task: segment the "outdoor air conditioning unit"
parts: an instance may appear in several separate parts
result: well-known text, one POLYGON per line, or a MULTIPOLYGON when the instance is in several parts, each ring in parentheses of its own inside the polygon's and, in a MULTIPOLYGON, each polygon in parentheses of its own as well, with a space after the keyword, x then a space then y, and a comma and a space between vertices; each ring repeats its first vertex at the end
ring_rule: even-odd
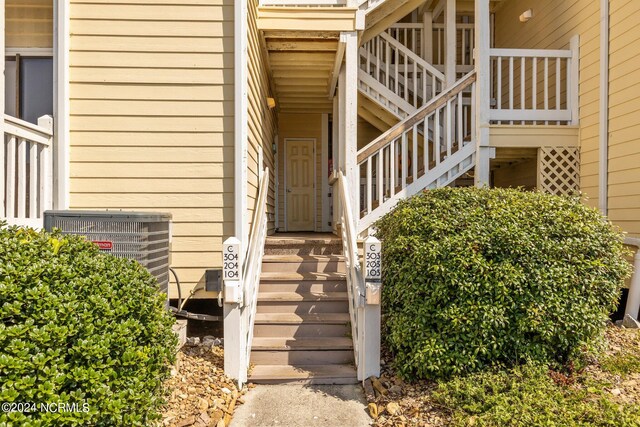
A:
POLYGON ((171 225, 171 214, 163 213, 112 211, 81 211, 65 210, 63 211, 46 211, 44 217, 44 226, 47 231, 57 228, 64 234, 82 235, 99 246, 102 251, 118 257, 136 260, 157 278, 161 292, 168 293, 170 258, 171 225))

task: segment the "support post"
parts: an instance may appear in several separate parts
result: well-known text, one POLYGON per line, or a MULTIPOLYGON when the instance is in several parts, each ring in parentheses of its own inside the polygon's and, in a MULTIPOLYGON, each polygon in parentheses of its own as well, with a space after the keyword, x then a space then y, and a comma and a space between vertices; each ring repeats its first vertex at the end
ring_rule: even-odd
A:
POLYGON ((234 129, 235 137, 234 160, 234 207, 235 235, 247 248, 248 242, 249 226, 250 218, 248 217, 247 202, 248 193, 247 188, 248 107, 248 65, 247 60, 248 56, 247 13, 247 0, 236 0, 234 4, 234 60, 235 76, 234 99, 234 129))
POLYGON ((358 91, 357 87, 358 73, 358 39, 357 32, 347 32, 342 34, 346 37, 345 52, 345 63, 341 70, 339 78, 341 88, 340 93, 340 133, 339 137, 340 151, 340 165, 352 190, 351 199, 352 208, 354 212, 353 217, 356 229, 359 216, 359 173, 357 163, 357 101, 358 91))
MULTIPOLYGON (((9 216, 5 214, 5 187, 4 182, 5 154, 4 117, 0 122, 0 176, 2 177, 0 180, 0 217, 9 216)), ((0 52, 5 59, 5 0, 0 0, 0 52)), ((5 99, 4 95, 5 91, 5 62, 4 59, 2 61, 0 76, 0 88, 2 95, 0 98, 0 110, 4 115, 5 107, 5 99)))
POLYGON ((360 354, 359 375, 358 380, 364 380, 372 376, 380 377, 380 341, 381 311, 380 306, 382 281, 381 280, 381 244, 379 240, 373 236, 369 236, 364 242, 364 268, 365 290, 365 304, 361 309, 362 328, 358 329, 363 333, 362 345, 360 348, 360 354))
POLYGON ((63 0, 55 0, 54 17, 54 132, 53 159, 53 186, 54 196, 53 207, 57 209, 68 209, 70 204, 70 193, 69 152, 70 136, 69 107, 69 83, 70 11, 69 1, 63 0))
POLYGON ((599 94, 599 190, 599 209, 603 215, 608 215, 609 179, 608 181, 609 167, 609 81, 610 26, 610 5, 609 0, 601 0, 600 9, 600 71, 599 94))
MULTIPOLYGON (((332 178, 337 177, 336 173, 341 167, 339 152, 340 143, 340 97, 339 99, 340 90, 337 95, 333 98, 332 133, 332 154, 333 174, 332 178)), ((339 234, 338 225, 340 221, 340 199, 338 193, 339 189, 333 180, 332 193, 333 210, 332 215, 332 228, 335 233, 339 234)))
MULTIPOLYGON (((41 166, 40 194, 42 198, 40 202, 41 207, 37 217, 44 219, 44 211, 52 209, 53 191, 53 171, 51 159, 52 159, 52 148, 43 150, 41 160, 40 158, 41 166)), ((46 115, 38 118, 37 125, 53 132, 54 128, 54 118, 48 115, 46 115)), ((49 141, 50 143, 54 140, 50 137, 49 141)))
POLYGON ((490 185, 490 160, 493 150, 489 147, 490 119, 490 45, 490 17, 489 0, 475 0, 475 66, 477 78, 475 100, 476 127, 475 132, 477 148, 475 170, 475 185, 479 187, 490 185))
POLYGON ((239 388, 247 381, 247 352, 246 333, 243 320, 242 293, 241 262, 242 246, 239 239, 232 237, 223 242, 223 281, 224 303, 223 311, 224 319, 223 323, 224 329, 224 370, 226 375, 238 381, 239 388))
POLYGON ((630 315, 636 320, 638 320, 638 313, 640 309, 640 239, 627 237, 624 242, 630 246, 635 246, 636 250, 634 258, 634 269, 629 288, 629 292, 625 309, 625 315, 630 315))
POLYGON ((456 0, 446 0, 445 13, 445 81, 446 89, 454 85, 456 80, 456 62, 457 46, 456 23, 456 0))
POLYGON ((431 64, 433 64, 433 17, 432 12, 423 12, 423 24, 422 47, 422 56, 425 60, 431 64))

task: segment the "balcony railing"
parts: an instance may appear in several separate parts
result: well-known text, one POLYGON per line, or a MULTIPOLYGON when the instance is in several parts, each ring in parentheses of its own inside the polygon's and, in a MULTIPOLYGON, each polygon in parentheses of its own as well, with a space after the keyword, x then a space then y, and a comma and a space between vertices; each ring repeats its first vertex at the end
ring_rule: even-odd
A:
POLYGON ((578 41, 575 37, 571 42, 571 48, 567 50, 529 49, 491 49, 491 92, 492 104, 490 114, 490 121, 495 124, 544 125, 555 124, 560 125, 577 124, 578 116, 578 82, 579 62, 578 41))
POLYGON ((49 116, 40 117, 37 125, 6 115, 4 119, 4 139, 0 152, 0 218, 5 219, 11 225, 18 225, 39 228, 43 227, 43 211, 51 209, 53 184, 52 175, 52 161, 53 119, 49 116))

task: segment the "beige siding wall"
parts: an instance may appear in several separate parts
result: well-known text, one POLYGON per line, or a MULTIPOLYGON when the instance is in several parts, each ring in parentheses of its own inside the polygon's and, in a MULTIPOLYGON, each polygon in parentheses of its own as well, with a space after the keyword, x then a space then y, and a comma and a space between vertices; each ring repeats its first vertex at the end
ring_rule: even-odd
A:
POLYGON ((357 145, 359 150, 380 136, 382 132, 380 131, 364 119, 358 116, 357 128, 358 136, 358 140, 357 145))
POLYGON ((6 22, 5 31, 5 43, 7 47, 20 48, 51 48, 53 45, 53 0, 5 0, 5 18, 6 22))
POLYGON ((322 145, 322 114, 280 114, 278 119, 279 127, 278 137, 279 187, 279 223, 281 232, 285 230, 285 189, 286 185, 284 171, 286 166, 284 157, 285 149, 285 140, 289 138, 295 139, 298 138, 304 139, 311 138, 315 139, 316 181, 316 230, 320 230, 322 226, 322 174, 325 170, 321 163, 322 145))
POLYGON ((525 189, 532 190, 536 188, 537 184, 537 159, 531 159, 512 166, 499 168, 494 171, 493 180, 494 187, 509 188, 525 187, 525 189))
POLYGON ((640 87, 640 58, 637 53, 640 42, 640 2, 636 0, 628 1, 610 1, 610 81, 609 116, 609 217, 631 235, 640 237, 640 87))
POLYGON ((572 35, 580 34, 580 110, 579 114, 580 124, 581 164, 581 189, 590 197, 589 204, 598 206, 598 158, 599 96, 599 4, 593 0, 508 0, 498 9, 495 16, 495 46, 507 48, 536 48, 567 49, 572 35), (521 23, 518 18, 521 13, 528 9, 533 9, 534 17, 528 23, 521 23))
POLYGON ((183 295, 204 279, 205 268, 221 267, 221 245, 223 238, 233 234, 234 155, 233 120, 233 0, 195 0, 180 2, 160 2, 156 0, 117 1, 95 0, 72 0, 71 5, 70 87, 71 164, 71 207, 75 209, 116 209, 172 212, 174 221, 172 262, 183 284, 183 295))
POLYGON ((261 45, 261 36, 256 27, 257 7, 258 2, 254 0, 248 0, 248 98, 249 103, 248 118, 248 206, 250 218, 253 217, 259 185, 258 172, 266 166, 271 170, 269 193, 267 202, 268 206, 269 228, 271 234, 275 228, 275 166, 272 146, 277 128, 277 117, 274 111, 269 109, 267 103, 267 98, 272 96, 269 85, 268 72, 261 45), (259 165, 259 153, 262 149, 262 164, 259 165))

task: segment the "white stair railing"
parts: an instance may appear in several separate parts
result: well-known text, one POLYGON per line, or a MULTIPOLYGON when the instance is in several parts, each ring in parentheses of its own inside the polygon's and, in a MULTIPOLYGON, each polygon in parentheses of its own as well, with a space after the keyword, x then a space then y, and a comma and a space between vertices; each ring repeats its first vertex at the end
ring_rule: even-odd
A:
POLYGON ((424 59, 423 44, 422 38, 424 25, 423 23, 396 23, 387 28, 386 33, 387 33, 411 51, 424 59))
MULTIPOLYGON (((458 72, 468 73, 472 70, 475 64, 473 54, 475 46, 475 24, 456 23, 456 34, 457 62, 456 67, 458 72)), ((445 23, 434 23, 432 36, 433 38, 433 64, 439 69, 444 69, 445 57, 446 52, 445 27, 445 23)))
POLYGON ((245 360, 247 364, 246 368, 248 371, 252 344, 254 327, 263 257, 268 227, 267 204, 270 174, 268 166, 262 174, 255 212, 254 213, 251 231, 249 237, 249 244, 242 270, 243 290, 243 298, 244 308, 242 312, 245 326, 242 330, 247 331, 246 344, 246 356, 245 360))
POLYGON ((362 367, 364 331, 362 329, 361 309, 365 303, 365 283, 361 268, 357 240, 357 234, 355 226, 353 206, 351 206, 350 191, 348 182, 342 171, 339 171, 337 183, 340 212, 340 220, 342 237, 343 249, 347 271, 346 272, 351 330, 354 352, 354 359, 356 363, 356 367, 362 367))
POLYGON ((575 37, 571 42, 571 50, 501 49, 490 49, 492 79, 491 96, 493 100, 489 119, 496 124, 558 124, 577 124, 578 114, 578 79, 579 67, 578 41, 575 37))
POLYGON ((415 108, 419 108, 440 93, 444 85, 444 75, 434 67, 384 31, 360 47, 360 69, 370 76, 398 97, 415 108))
POLYGON ((474 133, 475 127, 475 109, 474 104, 476 73, 471 72, 445 92, 440 95, 357 152, 357 161, 359 173, 365 183, 361 198, 361 217, 358 223, 358 233, 365 231, 378 219, 390 210, 400 199, 408 197, 426 188, 432 188, 447 185, 470 169, 473 165, 475 153, 474 133), (470 96, 472 101, 465 107, 464 96, 470 96))
POLYGON ((39 228, 43 227, 43 212, 52 208, 52 196, 53 186, 52 171, 53 119, 49 116, 40 117, 37 125, 6 115, 4 119, 4 140, 0 149, 0 218, 6 219, 9 224, 39 228))

